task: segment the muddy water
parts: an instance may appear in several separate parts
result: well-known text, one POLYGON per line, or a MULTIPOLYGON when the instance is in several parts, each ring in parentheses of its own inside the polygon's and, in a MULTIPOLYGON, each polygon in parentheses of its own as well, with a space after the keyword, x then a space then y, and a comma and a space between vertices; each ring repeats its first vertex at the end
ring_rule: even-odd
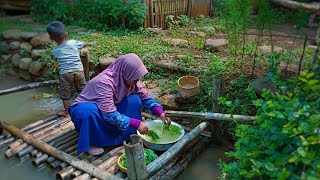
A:
POLYGON ((178 180, 194 180, 198 179, 205 180, 212 180, 219 179, 220 173, 220 171, 218 165, 219 159, 223 161, 226 161, 226 157, 224 153, 228 151, 228 147, 229 145, 226 141, 224 144, 218 147, 212 145, 201 153, 195 160, 193 160, 183 172, 183 173, 176 178, 178 180))
MULTIPOLYGON (((62 108, 62 104, 57 97, 37 99, 34 99, 33 96, 43 93, 52 93, 49 88, 40 88, 11 94, 0 96, 0 121, 4 121, 19 127, 22 127, 30 123, 42 118, 46 117, 54 111, 62 108)), ((55 179, 55 175, 53 171, 48 168, 43 168, 39 169, 33 166, 30 159, 26 159, 21 161, 17 158, 5 159, 4 154, 5 148, 0 148, 0 180, 18 180, 22 179, 43 180, 50 180, 55 179)), ((27 82, 14 79, 0 79, 0 90, 5 89, 13 87, 19 85, 25 84, 27 82)))

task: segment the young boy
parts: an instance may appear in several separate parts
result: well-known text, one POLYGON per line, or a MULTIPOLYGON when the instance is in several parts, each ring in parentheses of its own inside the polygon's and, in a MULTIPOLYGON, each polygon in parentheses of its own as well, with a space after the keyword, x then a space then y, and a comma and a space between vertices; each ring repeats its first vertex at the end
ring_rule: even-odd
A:
POLYGON ((53 21, 47 25, 47 31, 50 36, 50 39, 54 41, 58 44, 52 51, 55 62, 57 62, 59 67, 59 90, 62 101, 63 99, 63 103, 65 110, 58 111, 58 115, 64 116, 68 116, 68 112, 67 109, 70 104, 72 86, 74 86, 78 94, 83 90, 86 84, 85 76, 83 70, 83 66, 80 59, 79 50, 87 45, 87 43, 73 40, 67 40, 68 32, 65 31, 65 27, 63 23, 59 21, 53 21))

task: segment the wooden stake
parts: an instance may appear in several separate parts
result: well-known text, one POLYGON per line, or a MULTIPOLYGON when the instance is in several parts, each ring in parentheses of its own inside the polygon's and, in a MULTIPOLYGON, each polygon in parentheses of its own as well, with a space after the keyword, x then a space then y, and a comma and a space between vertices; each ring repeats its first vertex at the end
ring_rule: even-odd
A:
POLYGON ((127 144, 125 141, 123 142, 125 150, 126 158, 127 171, 128 179, 133 180, 142 180, 147 179, 148 173, 147 175, 146 164, 144 154, 144 150, 142 140, 140 136, 135 134, 134 134, 130 136, 131 143, 127 144))
MULTIPOLYGON (((220 95, 222 89, 223 83, 223 79, 217 77, 213 77, 212 86, 212 107, 211 111, 214 113, 219 111, 218 108, 218 99, 220 95)), ((222 134, 222 122, 214 121, 212 122, 211 123, 211 138, 214 144, 219 145, 220 145, 223 143, 222 134)))

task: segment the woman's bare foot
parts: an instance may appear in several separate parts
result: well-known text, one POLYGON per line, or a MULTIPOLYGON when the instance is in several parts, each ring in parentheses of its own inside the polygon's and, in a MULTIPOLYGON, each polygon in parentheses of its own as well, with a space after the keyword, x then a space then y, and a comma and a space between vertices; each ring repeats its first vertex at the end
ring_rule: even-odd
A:
POLYGON ((66 117, 69 116, 68 112, 64 110, 59 110, 57 113, 58 116, 66 117))
POLYGON ((89 154, 94 155, 101 155, 104 151, 104 149, 100 147, 92 146, 90 146, 90 148, 88 152, 89 154))

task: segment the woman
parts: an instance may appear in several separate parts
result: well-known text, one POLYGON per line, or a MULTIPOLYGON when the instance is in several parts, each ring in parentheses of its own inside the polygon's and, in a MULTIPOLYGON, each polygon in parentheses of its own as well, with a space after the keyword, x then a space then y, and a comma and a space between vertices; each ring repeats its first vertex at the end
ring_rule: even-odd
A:
POLYGON ((139 80, 142 77, 148 72, 140 58, 135 54, 128 54, 120 57, 106 69, 90 81, 76 99, 74 104, 68 108, 72 120, 79 135, 78 144, 78 152, 88 152, 89 154, 96 155, 102 154, 104 150, 100 147, 122 144, 124 140, 128 140, 131 134, 135 134, 137 130, 144 135, 149 133, 148 127, 142 121, 141 111, 143 107, 157 115, 166 123, 170 126, 171 120, 165 117, 165 113, 160 104, 155 101, 148 93, 139 80))

